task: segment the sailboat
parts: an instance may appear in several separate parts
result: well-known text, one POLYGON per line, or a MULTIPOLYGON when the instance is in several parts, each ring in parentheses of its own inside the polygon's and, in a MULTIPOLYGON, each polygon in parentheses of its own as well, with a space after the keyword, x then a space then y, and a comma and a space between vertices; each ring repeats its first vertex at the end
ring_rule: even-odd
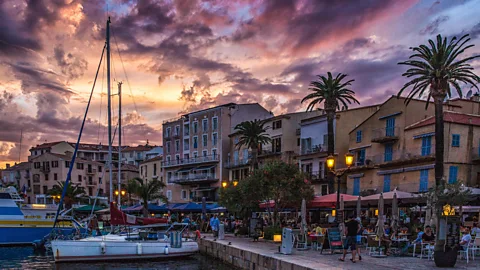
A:
MULTIPOLYGON (((108 157, 110 188, 110 200, 111 226, 117 226, 118 231, 105 235, 88 237, 76 240, 51 240, 51 246, 55 262, 123 260, 146 258, 156 259, 189 256, 199 252, 198 243, 192 239, 182 237, 184 231, 188 225, 182 223, 168 224, 166 219, 148 218, 140 218, 126 214, 117 208, 120 204, 120 192, 117 206, 115 205, 113 196, 112 173, 111 103, 110 84, 110 17, 106 24, 106 42, 102 54, 106 51, 107 69, 108 121, 109 152, 108 157)), ((83 122, 72 159, 71 166, 73 165, 84 124, 83 122)), ((119 125, 119 142, 121 142, 121 119, 119 125)), ((91 93, 84 119, 85 120, 92 95, 91 93)), ((67 177, 67 185, 70 178, 71 167, 67 177)), ((120 170, 119 172, 118 186, 120 190, 120 170)), ((119 84, 119 94, 121 97, 121 84, 119 84)), ((65 195, 62 194, 60 206, 65 195)), ((119 171, 122 164, 119 160, 119 171)), ((121 151, 121 143, 118 150, 121 151)))

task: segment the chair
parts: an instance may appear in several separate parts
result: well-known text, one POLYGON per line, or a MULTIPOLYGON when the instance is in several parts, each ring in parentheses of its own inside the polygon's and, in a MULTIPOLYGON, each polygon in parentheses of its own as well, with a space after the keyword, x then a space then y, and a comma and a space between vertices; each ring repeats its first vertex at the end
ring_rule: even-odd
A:
POLYGON ((476 237, 473 241, 470 246, 469 251, 471 251, 472 259, 473 260, 475 260, 475 255, 479 250, 480 252, 480 236, 476 236, 476 237))
POLYGON ((463 246, 463 250, 459 250, 458 252, 461 257, 462 258, 466 258, 467 263, 468 265, 469 259, 469 253, 470 243, 467 243, 469 244, 463 246))
POLYGON ((366 250, 368 251, 368 255, 371 255, 375 253, 377 248, 381 247, 380 246, 380 242, 377 240, 375 240, 375 236, 368 236, 367 239, 367 246, 366 250))
POLYGON ((432 245, 429 243, 424 243, 422 240, 421 245, 421 251, 420 258, 423 258, 424 255, 426 255, 427 259, 433 259, 434 245, 432 245))
POLYGON ((307 249, 307 239, 305 234, 297 234, 296 237, 296 248, 299 249, 307 249))

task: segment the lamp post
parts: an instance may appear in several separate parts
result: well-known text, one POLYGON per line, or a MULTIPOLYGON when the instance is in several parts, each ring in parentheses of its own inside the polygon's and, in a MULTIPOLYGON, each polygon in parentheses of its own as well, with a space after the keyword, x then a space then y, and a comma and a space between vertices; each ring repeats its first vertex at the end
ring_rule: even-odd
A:
POLYGON ((337 172, 334 167, 335 167, 335 159, 332 155, 328 156, 326 162, 327 162, 327 166, 330 171, 334 173, 337 178, 337 196, 335 209, 336 217, 338 217, 338 213, 340 198, 340 182, 341 178, 345 173, 349 171, 350 168, 353 163, 354 158, 353 154, 349 153, 348 152, 345 156, 345 163, 347 167, 348 168, 340 173, 337 173, 337 172))

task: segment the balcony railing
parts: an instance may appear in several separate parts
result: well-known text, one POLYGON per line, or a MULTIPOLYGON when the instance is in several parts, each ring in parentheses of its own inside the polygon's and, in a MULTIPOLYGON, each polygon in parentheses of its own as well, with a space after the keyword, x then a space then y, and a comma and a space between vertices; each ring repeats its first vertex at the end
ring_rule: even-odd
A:
POLYGON ((45 173, 49 173, 50 171, 50 167, 47 167, 41 166, 40 169, 41 172, 45 173))
POLYGON ((190 174, 184 175, 172 176, 170 180, 169 181, 170 183, 187 184, 197 184, 200 182, 214 182, 218 180, 218 179, 214 173, 204 173, 200 174, 190 174))
POLYGON ((372 159, 375 164, 386 164, 412 160, 430 159, 434 158, 435 154, 435 149, 433 146, 429 148, 411 149, 393 151, 390 153, 386 153, 373 156, 372 159))
POLYGON ((261 150, 258 154, 259 157, 265 156, 276 155, 281 154, 281 151, 264 150, 261 150))
POLYGON ((163 162, 163 166, 165 167, 178 166, 190 164, 204 163, 211 162, 218 162, 219 160, 219 155, 217 154, 215 155, 210 155, 197 157, 189 158, 185 158, 177 160, 165 161, 163 162))
POLYGON ((224 167, 227 168, 232 168, 236 167, 249 165, 251 162, 251 158, 247 158, 249 159, 243 159, 231 160, 227 160, 225 163, 224 167))
MULTIPOLYGON (((204 197, 193 197, 192 200, 194 202, 202 202, 202 198, 204 197)), ((214 197, 205 197, 205 200, 208 202, 214 202, 216 201, 214 197)))
POLYGON ((95 181, 88 181, 87 184, 87 186, 96 186, 97 184, 97 182, 95 181))
POLYGON ((473 147, 472 150, 472 161, 476 162, 480 162, 480 146, 476 147, 473 147))
POLYGON ((301 149, 301 154, 304 155, 312 154, 317 153, 327 152, 328 146, 327 144, 320 144, 309 147, 305 147, 301 149))
POLYGON ((326 180, 324 172, 320 171, 314 171, 310 172, 305 172, 305 173, 310 181, 313 183, 325 182, 328 180, 326 180))
POLYGON ((88 169, 88 168, 85 169, 87 175, 88 174, 96 174, 97 170, 93 168, 88 169))
POLYGON ((383 143, 390 142, 398 140, 399 132, 400 131, 399 127, 388 127, 390 128, 385 128, 373 129, 372 132, 371 142, 383 143))

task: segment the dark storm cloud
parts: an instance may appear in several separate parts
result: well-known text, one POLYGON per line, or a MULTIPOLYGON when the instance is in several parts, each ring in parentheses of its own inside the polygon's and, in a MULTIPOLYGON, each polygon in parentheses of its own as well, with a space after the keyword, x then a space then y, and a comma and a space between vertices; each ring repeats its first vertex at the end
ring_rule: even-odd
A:
POLYGON ((79 78, 83 76, 88 67, 88 62, 82 56, 69 53, 65 52, 63 46, 59 44, 59 45, 55 46, 54 51, 53 57, 56 63, 60 67, 62 74, 67 76, 68 80, 71 80, 79 78))

